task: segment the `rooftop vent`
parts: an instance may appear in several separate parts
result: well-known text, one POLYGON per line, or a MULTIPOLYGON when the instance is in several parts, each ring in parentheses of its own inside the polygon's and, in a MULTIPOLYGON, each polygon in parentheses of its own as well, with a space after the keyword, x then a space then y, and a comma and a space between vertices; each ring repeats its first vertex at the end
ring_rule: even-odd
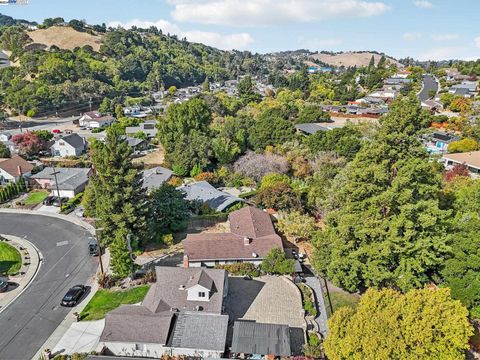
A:
POLYGON ((254 253, 252 253, 252 257, 257 258, 258 256, 258 254, 254 253))
POLYGON ((251 239, 248 237, 244 237, 244 245, 249 245, 251 243, 251 239))
POLYGON ((185 290, 185 285, 180 285, 179 288, 179 290, 185 290))
POLYGON ((203 311, 203 307, 199 305, 198 304, 195 308, 196 311, 203 311))

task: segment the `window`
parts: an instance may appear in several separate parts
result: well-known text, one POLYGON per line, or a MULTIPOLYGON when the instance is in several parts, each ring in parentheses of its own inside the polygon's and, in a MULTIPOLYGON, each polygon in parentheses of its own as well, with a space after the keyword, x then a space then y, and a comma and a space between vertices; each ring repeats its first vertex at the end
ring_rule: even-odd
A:
POLYGON ((206 296, 205 292, 199 292, 198 295, 199 298, 205 298, 206 296))

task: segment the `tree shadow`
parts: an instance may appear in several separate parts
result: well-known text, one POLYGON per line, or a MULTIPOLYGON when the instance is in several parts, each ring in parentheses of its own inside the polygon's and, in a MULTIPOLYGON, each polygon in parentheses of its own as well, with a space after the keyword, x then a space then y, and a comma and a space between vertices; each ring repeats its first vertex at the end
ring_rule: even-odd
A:
POLYGON ((8 274, 12 268, 18 264, 18 263, 19 262, 6 260, 7 261, 0 261, 0 274, 8 274))

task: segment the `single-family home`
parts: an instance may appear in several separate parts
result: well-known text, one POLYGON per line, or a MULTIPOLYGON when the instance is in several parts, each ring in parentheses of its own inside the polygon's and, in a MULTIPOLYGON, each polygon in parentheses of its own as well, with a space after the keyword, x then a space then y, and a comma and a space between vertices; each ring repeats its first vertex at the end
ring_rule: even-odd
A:
POLYGON ((91 170, 90 168, 57 168, 47 167, 38 173, 31 176, 30 179, 36 185, 51 190, 53 196, 58 196, 72 198, 79 193, 83 191, 88 183, 89 177, 91 170), (59 196, 57 193, 57 186, 59 191, 59 196))
POLYGON ((164 183, 166 182, 172 177, 173 173, 171 170, 160 166, 149 169, 142 171, 143 179, 143 187, 147 189, 148 192, 160 187, 164 183))
POLYGON ((149 120, 142 123, 135 127, 126 127, 125 131, 127 135, 132 135, 137 133, 138 132, 142 132, 146 134, 148 139, 149 138, 153 138, 157 136, 158 131, 156 127, 156 121, 154 120, 149 120))
POLYGON ((243 202, 244 200, 227 193, 218 190, 206 181, 199 181, 178 187, 179 190, 183 191, 186 195, 186 199, 190 201, 199 201, 207 205, 211 208, 220 212, 225 210, 231 206, 239 202, 243 202))
POLYGON ((115 121, 115 118, 109 115, 104 116, 98 112, 94 111, 93 111, 83 114, 79 119, 79 126, 82 127, 86 127, 91 129, 98 128, 110 125, 115 121))
POLYGON ((289 325, 275 324, 259 323, 252 321, 247 321, 237 320, 234 324, 231 351, 234 358, 249 359, 247 358, 261 359, 267 356, 284 358, 292 355, 291 346, 291 333, 289 325))
POLYGON ((224 303, 228 293, 228 276, 224 270, 214 269, 189 269, 174 267, 155 267, 157 282, 152 285, 144 299, 140 305, 123 305, 107 314, 105 318, 105 326, 100 338, 100 343, 108 352, 117 356, 132 356, 156 358, 160 358, 164 355, 179 356, 191 356, 197 358, 221 358, 225 351, 229 315, 223 315, 224 303))
POLYGON ((449 144, 454 141, 458 141, 458 137, 454 136, 454 135, 443 132, 438 131, 426 137, 426 142, 425 144, 428 152, 433 153, 442 153, 447 152, 449 144))
POLYGON ((20 156, 14 155, 10 158, 0 158, 0 185, 4 184, 8 182, 17 182, 20 178, 22 176, 27 179, 29 177, 34 166, 20 156))
POLYGON ((280 236, 276 233, 271 219, 269 214, 257 208, 249 206, 230 213, 228 217, 230 229, 229 233, 210 233, 188 234, 182 242, 184 249, 184 267, 213 267, 219 264, 228 264, 242 262, 248 262, 259 265, 269 252, 274 248, 284 249, 280 236))
POLYGON ((446 168, 449 169, 458 164, 462 164, 468 167, 470 175, 474 178, 478 178, 480 175, 480 151, 473 151, 471 152, 459 153, 445 154, 440 161, 443 162, 446 168))
POLYGON ((312 135, 319 131, 327 131, 332 129, 327 126, 322 126, 316 123, 306 123, 302 124, 296 124, 295 127, 297 133, 307 136, 312 135))
POLYGON ((86 139, 82 137, 75 133, 59 137, 54 139, 54 143, 51 145, 50 149, 53 156, 67 157, 68 156, 79 156, 85 152, 87 148, 87 143, 86 139))
POLYGON ((148 148, 149 143, 143 139, 138 138, 134 137, 128 137, 129 136, 125 137, 125 139, 127 142, 128 146, 134 150, 135 152, 144 150, 148 148))

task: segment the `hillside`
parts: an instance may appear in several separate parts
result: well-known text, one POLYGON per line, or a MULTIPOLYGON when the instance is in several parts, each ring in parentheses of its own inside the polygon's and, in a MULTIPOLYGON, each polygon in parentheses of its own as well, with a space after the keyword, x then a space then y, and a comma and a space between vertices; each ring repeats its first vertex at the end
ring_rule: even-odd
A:
POLYGON ((70 27, 62 26, 54 26, 46 29, 39 29, 27 32, 28 35, 32 40, 34 44, 43 44, 48 48, 54 45, 62 49, 72 50, 77 47, 82 47, 89 44, 95 51, 99 51, 101 43, 102 37, 93 35, 86 32, 80 32, 70 27))
MULTIPOLYGON (((376 53, 368 52, 346 52, 344 53, 331 54, 323 53, 319 53, 311 55, 311 58, 318 60, 331 66, 342 67, 340 66, 351 67, 355 67, 368 66, 373 55, 376 65, 380 59, 382 55, 376 53)), ((387 57, 388 60, 395 64, 399 67, 404 67, 398 61, 390 57, 387 57)))
POLYGON ((0 14, 0 26, 14 26, 18 25, 25 26, 35 26, 38 24, 35 22, 31 22, 26 20, 20 19, 15 19, 9 16, 2 14, 0 14))

